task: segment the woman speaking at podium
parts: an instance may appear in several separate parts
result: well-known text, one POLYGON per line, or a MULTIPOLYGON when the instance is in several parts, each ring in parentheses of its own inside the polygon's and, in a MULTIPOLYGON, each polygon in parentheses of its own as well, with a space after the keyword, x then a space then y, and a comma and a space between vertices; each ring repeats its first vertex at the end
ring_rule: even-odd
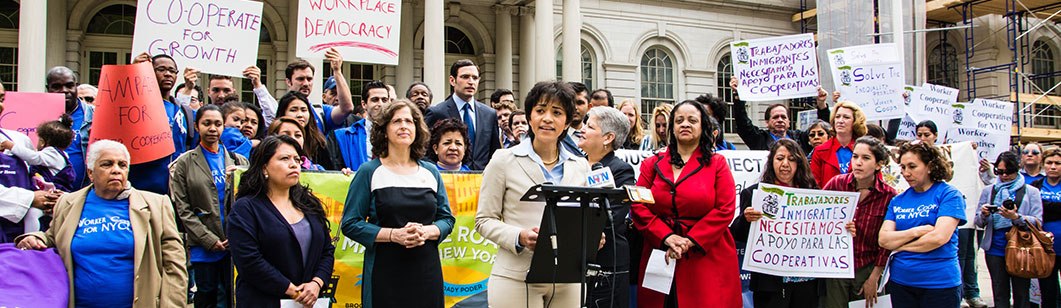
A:
POLYGON ((525 139, 512 148, 497 150, 484 170, 476 218, 476 231, 500 247, 489 281, 488 302, 493 307, 579 307, 580 287, 578 283, 524 283, 530 267, 545 206, 542 202, 520 202, 521 197, 532 186, 548 182, 565 186, 584 186, 590 168, 586 160, 564 150, 560 143, 563 139, 575 111, 573 88, 565 83, 556 81, 538 82, 529 92, 524 101, 530 128, 525 139))
POLYGON ((655 204, 633 203, 631 210, 634 224, 644 238, 644 242, 638 279, 643 282, 646 265, 653 249, 666 250, 668 258, 677 259, 673 282, 668 295, 642 287, 638 287, 638 307, 741 307, 742 303, 736 251, 728 227, 734 216, 735 206, 735 183, 725 157, 713 154, 714 145, 708 112, 697 101, 685 100, 672 109, 668 131, 672 132, 666 150, 648 158, 641 164, 637 185, 651 189, 655 204))

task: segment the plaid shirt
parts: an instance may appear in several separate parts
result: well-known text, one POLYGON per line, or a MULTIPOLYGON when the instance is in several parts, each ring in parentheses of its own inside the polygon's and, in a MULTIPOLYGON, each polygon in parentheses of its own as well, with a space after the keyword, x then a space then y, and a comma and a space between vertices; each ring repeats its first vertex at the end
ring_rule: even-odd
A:
MULTIPOLYGON (((870 187, 870 192, 865 198, 858 201, 854 216, 854 220, 857 231, 854 240, 854 250, 855 268, 860 268, 871 263, 877 266, 886 266, 890 251, 879 246, 878 237, 890 200, 897 195, 896 190, 883 182, 878 173, 874 185, 870 187)), ((822 188, 826 190, 856 192, 856 186, 853 173, 836 175, 822 188)))

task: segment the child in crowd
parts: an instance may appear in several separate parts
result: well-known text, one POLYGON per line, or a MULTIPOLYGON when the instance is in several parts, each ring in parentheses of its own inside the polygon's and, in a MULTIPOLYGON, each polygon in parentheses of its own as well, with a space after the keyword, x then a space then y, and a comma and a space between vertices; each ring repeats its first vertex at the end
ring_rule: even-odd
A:
MULTIPOLYGON (((35 174, 34 179, 38 190, 59 190, 65 192, 70 192, 80 188, 80 183, 74 183, 76 175, 63 149, 69 146, 74 136, 71 126, 72 121, 69 116, 64 116, 61 120, 44 122, 37 127, 38 145, 37 149, 26 148, 10 141, 0 142, 0 152, 9 150, 16 156, 30 165, 30 173, 35 174)), ((41 226, 47 226, 51 216, 45 217, 41 209, 31 208, 24 219, 24 232, 44 231, 41 226)))
POLYGON ((239 102, 230 102, 222 105, 222 115, 224 119, 224 127, 221 137, 221 142, 228 151, 239 154, 244 157, 250 157, 250 153, 253 146, 252 141, 243 135, 241 131, 244 121, 247 118, 243 103, 239 102))

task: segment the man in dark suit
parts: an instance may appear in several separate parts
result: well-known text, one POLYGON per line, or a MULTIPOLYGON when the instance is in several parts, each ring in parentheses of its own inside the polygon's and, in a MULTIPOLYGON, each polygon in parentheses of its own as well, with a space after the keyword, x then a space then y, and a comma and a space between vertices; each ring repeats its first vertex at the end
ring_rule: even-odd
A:
POLYGON ((471 60, 462 59, 455 62, 450 69, 449 83, 453 89, 453 94, 443 102, 427 109, 426 121, 430 129, 437 121, 447 118, 456 118, 469 127, 468 136, 471 141, 467 148, 466 155, 470 155, 472 161, 469 168, 473 170, 483 170, 496 150, 501 148, 500 139, 500 132, 497 126, 496 111, 488 105, 478 102, 474 98, 479 82, 479 71, 477 67, 471 60))

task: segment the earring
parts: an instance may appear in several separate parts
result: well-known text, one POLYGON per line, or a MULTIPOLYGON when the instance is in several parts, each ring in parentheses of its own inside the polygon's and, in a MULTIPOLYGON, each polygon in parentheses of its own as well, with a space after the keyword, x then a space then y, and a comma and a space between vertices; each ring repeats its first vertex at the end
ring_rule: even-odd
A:
POLYGON ((270 176, 266 173, 267 174, 264 174, 265 179, 268 179, 269 177, 270 176))

